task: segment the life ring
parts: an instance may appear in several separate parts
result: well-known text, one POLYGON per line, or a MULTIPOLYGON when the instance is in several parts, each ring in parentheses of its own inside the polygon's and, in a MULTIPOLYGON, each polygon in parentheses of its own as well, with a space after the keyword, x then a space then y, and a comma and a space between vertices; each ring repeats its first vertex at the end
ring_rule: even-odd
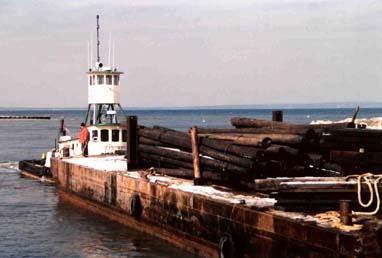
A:
POLYGON ((140 216, 142 211, 142 207, 139 195, 135 194, 131 196, 130 203, 130 207, 129 214, 134 217, 137 218, 140 216))
POLYGON ((227 233, 226 233, 222 235, 219 242, 219 258, 231 258, 235 257, 235 245, 231 234, 227 233))

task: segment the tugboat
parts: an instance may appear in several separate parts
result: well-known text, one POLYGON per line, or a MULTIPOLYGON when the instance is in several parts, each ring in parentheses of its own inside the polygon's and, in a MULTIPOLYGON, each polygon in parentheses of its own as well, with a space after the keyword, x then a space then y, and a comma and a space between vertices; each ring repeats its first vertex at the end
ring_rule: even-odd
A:
MULTIPOLYGON (((87 127, 90 134, 90 139, 88 143, 88 154, 92 156, 106 154, 112 154, 120 152, 126 149, 126 140, 127 138, 126 131, 121 125, 118 118, 117 109, 125 116, 127 116, 120 104, 120 75, 124 73, 119 71, 116 67, 108 66, 104 66, 100 59, 99 48, 100 44, 99 35, 99 17, 97 14, 97 61, 94 67, 90 67, 87 73, 88 77, 88 107, 84 123, 87 127)), ((81 155, 82 151, 79 139, 73 139, 69 136, 64 135, 63 125, 60 129, 61 135, 58 144, 58 151, 65 157, 72 157, 81 155)))
MULTIPOLYGON (((88 129, 90 138, 87 144, 88 152, 88 156, 95 156, 109 154, 124 154, 126 149, 127 134, 126 127, 121 124, 118 112, 121 113, 120 117, 126 117, 126 114, 120 104, 120 76, 124 73, 112 66, 104 66, 101 61, 99 47, 100 47, 99 32, 99 15, 97 15, 97 60, 93 67, 89 67, 87 72, 88 82, 88 107, 84 123, 88 129)), ((59 131, 58 148, 50 151, 46 153, 46 159, 31 161, 20 161, 19 166, 21 171, 26 172, 25 176, 31 175, 39 178, 43 176, 51 176, 51 173, 45 173, 45 171, 50 171, 50 161, 51 157, 77 157, 81 156, 83 152, 81 144, 78 137, 67 136, 63 120, 62 119, 59 131)))

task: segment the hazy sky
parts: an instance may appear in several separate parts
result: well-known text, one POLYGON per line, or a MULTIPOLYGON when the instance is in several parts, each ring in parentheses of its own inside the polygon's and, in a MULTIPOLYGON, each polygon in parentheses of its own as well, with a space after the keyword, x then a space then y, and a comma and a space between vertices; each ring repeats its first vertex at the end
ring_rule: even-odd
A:
POLYGON ((0 51, 2 59, 0 66, 0 107, 87 107, 87 44, 92 31, 95 36, 96 13, 101 15, 101 58, 107 65, 108 40, 110 32, 116 43, 116 65, 125 73, 122 78, 121 101, 123 106, 138 107, 187 106, 266 104, 382 101, 382 1, 352 0, 337 1, 289 0, 282 1, 270 0, 217 0, 185 1, 167 0, 63 1, 16 1, 0 0, 0 51))

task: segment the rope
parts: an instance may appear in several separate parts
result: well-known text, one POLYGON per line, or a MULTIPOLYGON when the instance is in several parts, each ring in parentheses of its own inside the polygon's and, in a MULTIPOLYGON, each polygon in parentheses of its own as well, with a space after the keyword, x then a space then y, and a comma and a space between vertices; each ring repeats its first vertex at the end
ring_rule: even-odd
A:
POLYGON ((378 184, 381 179, 382 181, 382 174, 374 175, 376 174, 368 173, 364 173, 366 174, 358 175, 350 175, 345 178, 347 180, 351 178, 356 178, 357 180, 357 192, 358 202, 361 206, 365 208, 369 208, 372 204, 374 201, 374 193, 376 197, 376 207, 373 211, 369 212, 357 212, 353 211, 353 214, 358 215, 373 215, 377 214, 380 208, 380 195, 378 189, 378 184), (365 182, 368 188, 370 195, 369 201, 366 203, 363 202, 362 197, 362 181, 366 181, 365 182), (371 179, 374 179, 374 183, 372 186, 371 179))
POLYGON ((328 211, 328 212, 316 214, 315 217, 319 219, 321 223, 327 225, 332 228, 335 228, 346 231, 356 231, 362 229, 363 225, 359 224, 347 225, 342 224, 340 220, 340 214, 336 211, 328 211))

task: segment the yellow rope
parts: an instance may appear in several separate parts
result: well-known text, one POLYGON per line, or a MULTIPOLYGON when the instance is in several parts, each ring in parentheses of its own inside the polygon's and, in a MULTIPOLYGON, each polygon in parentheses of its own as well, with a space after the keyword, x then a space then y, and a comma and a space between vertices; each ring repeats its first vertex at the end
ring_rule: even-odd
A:
POLYGON ((376 206, 376 207, 373 211, 369 212, 357 212, 353 211, 353 214, 358 215, 373 215, 377 214, 380 208, 380 195, 378 189, 378 183, 382 178, 382 174, 374 175, 376 174, 368 173, 364 173, 366 174, 358 175, 350 175, 345 178, 347 180, 351 178, 356 178, 357 180, 357 191, 358 201, 361 206, 365 208, 367 208, 371 206, 374 201, 374 193, 377 201, 376 206), (365 204, 362 200, 362 181, 363 179, 368 187, 370 195, 369 201, 365 204), (371 179, 374 179, 374 183, 372 186, 371 179))
POLYGON ((335 228, 346 231, 356 231, 362 229, 363 225, 359 224, 347 225, 341 223, 340 218, 340 214, 336 211, 327 211, 329 212, 316 214, 315 217, 319 219, 321 224, 327 225, 332 228, 335 228))

